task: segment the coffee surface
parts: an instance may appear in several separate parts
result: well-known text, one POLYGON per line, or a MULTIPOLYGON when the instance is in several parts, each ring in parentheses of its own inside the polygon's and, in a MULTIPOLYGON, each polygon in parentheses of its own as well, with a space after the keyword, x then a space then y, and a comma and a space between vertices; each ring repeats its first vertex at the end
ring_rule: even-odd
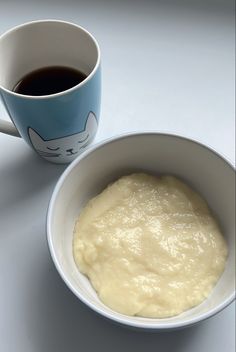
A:
POLYGON ((87 77, 84 73, 78 70, 72 68, 59 66, 51 66, 35 70, 26 75, 14 86, 13 91, 17 93, 25 95, 38 96, 49 95, 65 91, 77 85, 83 81, 87 77))

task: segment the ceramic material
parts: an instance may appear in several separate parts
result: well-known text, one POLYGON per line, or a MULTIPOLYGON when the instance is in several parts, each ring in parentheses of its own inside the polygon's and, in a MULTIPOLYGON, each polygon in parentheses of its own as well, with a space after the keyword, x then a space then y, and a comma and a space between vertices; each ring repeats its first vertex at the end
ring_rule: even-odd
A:
POLYGON ((50 202, 47 219, 47 233, 50 252, 56 267, 63 280, 79 299, 91 308, 102 315, 116 322, 137 328, 152 330, 163 330, 176 329, 194 324, 215 314, 224 308, 234 300, 235 295, 235 170, 230 163, 211 149, 196 142, 177 136, 164 134, 146 133, 142 134, 133 134, 111 139, 92 148, 76 159, 62 175, 57 184, 50 202), (72 252, 72 235, 75 220, 81 209, 89 199, 99 193, 110 182, 125 174, 142 170, 156 174, 173 174, 181 178, 198 191, 207 201, 219 221, 228 244, 229 254, 225 271, 210 296, 202 304, 175 317, 162 319, 155 319, 126 316, 113 311, 102 303, 86 277, 79 272, 74 262, 72 252))
POLYGON ((100 112, 101 86, 100 51, 97 43, 90 33, 77 25, 62 21, 46 20, 32 22, 21 25, 12 29, 0 37, 0 92, 5 106, 15 126, 5 121, 0 121, 0 131, 14 135, 19 135, 24 138, 26 142, 44 158, 55 163, 63 163, 70 162, 92 142, 97 130, 100 112), (26 74, 36 69, 48 66, 66 66, 78 69, 88 75, 85 80, 71 89, 56 94, 41 96, 27 96, 12 92, 14 85, 26 74))

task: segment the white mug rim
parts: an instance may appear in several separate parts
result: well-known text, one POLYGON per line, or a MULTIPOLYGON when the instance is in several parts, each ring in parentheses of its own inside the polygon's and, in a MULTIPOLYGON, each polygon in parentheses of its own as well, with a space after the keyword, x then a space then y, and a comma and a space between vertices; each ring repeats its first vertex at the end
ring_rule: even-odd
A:
POLYGON ((22 24, 15 26, 3 33, 0 37, 0 41, 5 37, 11 33, 20 29, 27 26, 38 23, 59 23, 69 25, 74 27, 86 33, 95 45, 97 52, 97 57, 95 66, 89 74, 83 81, 76 85, 66 90, 56 93, 47 95, 43 95, 37 96, 20 94, 6 88, 0 83, 0 89, 11 95, 22 98, 27 99, 39 100, 40 99, 49 99, 57 97, 63 96, 68 93, 70 93, 76 90, 86 84, 95 74, 97 70, 100 65, 100 60, 101 55, 99 46, 97 41, 93 35, 83 27, 79 25, 72 22, 62 20, 52 19, 46 19, 42 20, 37 20, 26 22, 22 24))

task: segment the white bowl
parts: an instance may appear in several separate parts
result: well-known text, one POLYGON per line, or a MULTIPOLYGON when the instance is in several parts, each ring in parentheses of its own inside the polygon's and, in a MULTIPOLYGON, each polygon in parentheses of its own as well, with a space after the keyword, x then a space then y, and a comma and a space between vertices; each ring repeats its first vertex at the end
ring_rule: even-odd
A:
POLYGON ((103 142, 89 149, 74 161, 66 170, 60 178, 56 186, 50 202, 47 218, 47 231, 49 247, 53 261, 59 273, 66 284, 77 297, 88 306, 98 313, 116 322, 132 327, 150 330, 163 330, 174 329, 191 325, 210 317, 223 309, 235 299, 235 171, 232 165, 224 158, 208 147, 194 141, 174 135, 151 133, 126 135, 103 142), (200 305, 172 318, 156 319, 126 316, 112 310, 102 303, 86 277, 80 273, 75 264, 72 253, 72 238, 74 223, 80 211, 89 199, 100 192, 112 181, 125 174, 140 170, 159 174, 173 174, 185 180, 197 190, 204 197, 219 220, 229 248, 229 255, 225 271, 210 296, 200 305))

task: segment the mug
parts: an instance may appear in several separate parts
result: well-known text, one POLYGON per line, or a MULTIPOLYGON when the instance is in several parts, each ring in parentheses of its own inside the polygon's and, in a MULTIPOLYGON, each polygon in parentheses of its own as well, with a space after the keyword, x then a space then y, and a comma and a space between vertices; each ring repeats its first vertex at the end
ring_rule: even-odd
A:
POLYGON ((12 122, 0 120, 0 132, 22 137, 40 156, 49 161, 56 163, 69 163, 87 147, 95 137, 99 120, 101 96, 101 77, 100 50, 96 40, 87 30, 75 24, 58 20, 41 20, 27 23, 11 29, 0 37, 0 92, 3 102, 12 122), (55 94, 38 96, 20 94, 13 91, 13 87, 27 74, 38 69, 51 66, 62 66, 76 69, 84 73, 86 77, 81 83, 69 89, 55 94))

